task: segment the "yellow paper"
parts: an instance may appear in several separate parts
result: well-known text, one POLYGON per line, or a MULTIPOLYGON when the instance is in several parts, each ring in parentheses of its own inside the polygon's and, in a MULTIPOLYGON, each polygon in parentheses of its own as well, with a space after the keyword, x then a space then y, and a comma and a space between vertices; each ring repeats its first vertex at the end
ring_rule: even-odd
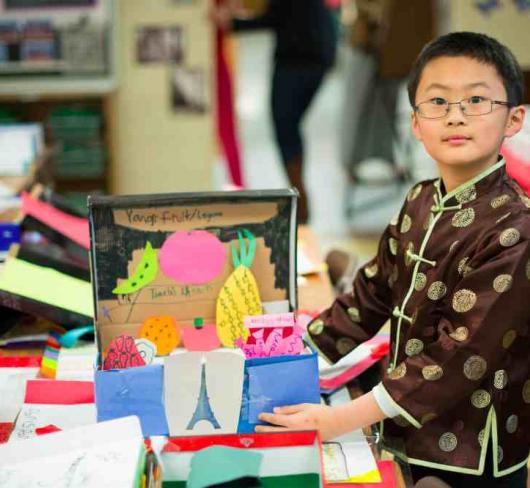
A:
POLYGON ((41 302, 91 317, 93 313, 92 291, 90 283, 67 275, 50 268, 41 267, 25 261, 14 258, 8 258, 5 263, 0 269, 0 289, 15 294, 41 302))
POLYGON ((244 317, 247 316, 262 314, 262 307, 257 284, 252 272, 246 267, 241 265, 234 270, 225 283, 219 294, 216 307, 216 323, 218 336, 222 344, 227 347, 234 347, 234 341, 240 338, 245 342, 249 334, 248 330, 244 325, 244 317))

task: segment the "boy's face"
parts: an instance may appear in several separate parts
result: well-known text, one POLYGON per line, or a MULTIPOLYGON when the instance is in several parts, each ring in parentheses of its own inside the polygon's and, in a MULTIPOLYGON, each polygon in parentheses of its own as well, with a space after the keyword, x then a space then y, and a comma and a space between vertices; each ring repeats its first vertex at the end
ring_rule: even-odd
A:
MULTIPOLYGON (((475 116, 465 116, 458 105, 450 105, 449 113, 444 117, 433 119, 425 118, 415 111, 412 115, 412 129, 415 137, 423 143, 427 151, 442 169, 451 167, 463 170, 475 169, 479 171, 496 162, 499 150, 504 138, 516 134, 521 128, 524 118, 524 107, 509 108, 503 105, 494 105, 491 113, 475 116)), ((440 98, 450 102, 455 102, 472 97, 480 97, 503 102, 507 102, 507 94, 502 80, 494 66, 480 62, 468 57, 454 57, 444 56, 432 60, 424 67, 416 93, 415 104, 435 99, 434 103, 441 103, 440 98)))

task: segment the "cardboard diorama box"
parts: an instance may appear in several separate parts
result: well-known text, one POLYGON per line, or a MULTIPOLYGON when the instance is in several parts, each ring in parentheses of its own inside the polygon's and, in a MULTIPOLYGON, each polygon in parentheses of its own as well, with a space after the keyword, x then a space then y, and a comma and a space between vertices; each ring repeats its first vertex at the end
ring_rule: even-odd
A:
POLYGON ((100 367, 105 363, 111 343, 121 335, 148 340, 157 346, 157 355, 162 356, 182 345, 188 332, 212 333, 208 326, 215 326, 222 346, 233 347, 241 331, 241 314, 252 315, 264 312, 287 312, 296 309, 296 204, 297 194, 295 190, 261 191, 190 193, 108 197, 92 195, 89 199, 89 212, 91 247, 91 265, 95 307, 95 321, 100 367))
POLYGON ((89 198, 89 216, 91 243, 91 265, 98 360, 95 382, 98 422, 135 414, 139 417, 144 435, 194 435, 251 432, 260 421, 259 414, 279 405, 319 401, 318 368, 315 354, 304 354, 301 331, 292 313, 296 308, 296 190, 152 195, 89 198))

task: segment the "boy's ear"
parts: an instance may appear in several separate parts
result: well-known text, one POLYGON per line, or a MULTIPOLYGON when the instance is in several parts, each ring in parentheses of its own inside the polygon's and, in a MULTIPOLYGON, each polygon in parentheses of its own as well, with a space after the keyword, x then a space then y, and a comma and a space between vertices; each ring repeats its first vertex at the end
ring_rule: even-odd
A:
POLYGON ((422 140, 421 133, 419 127, 418 117, 415 111, 413 110, 412 109, 411 116, 411 127, 413 134, 419 142, 420 141, 422 140))
POLYGON ((523 105, 511 108, 509 113, 504 135, 506 137, 511 137, 518 133, 521 129, 523 125, 526 111, 523 105))

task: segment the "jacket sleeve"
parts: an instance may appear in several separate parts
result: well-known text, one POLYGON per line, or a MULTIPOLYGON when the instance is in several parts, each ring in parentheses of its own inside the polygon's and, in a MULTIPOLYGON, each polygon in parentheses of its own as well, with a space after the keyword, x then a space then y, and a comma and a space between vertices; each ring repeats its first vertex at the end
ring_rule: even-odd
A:
POLYGON ((381 238, 376 256, 358 271, 353 283, 353 292, 339 296, 330 307, 308 325, 308 342, 314 346, 329 362, 335 363, 361 343, 373 337, 391 315, 392 309, 392 288, 395 277, 395 262, 399 239, 396 216, 387 227, 381 238))
POLYGON ((518 350, 529 343, 516 339, 527 336, 530 322, 530 230, 527 214, 522 214, 508 224, 498 225, 496 229, 486 232, 476 247, 477 251, 466 264, 465 274, 442 304, 441 318, 437 324, 437 339, 425 346, 420 338, 411 338, 418 353, 409 356, 383 379, 381 386, 387 397, 407 420, 419 428, 425 421, 446 411, 467 398, 475 408, 485 408, 490 402, 493 382, 508 354, 529 354, 518 350))

